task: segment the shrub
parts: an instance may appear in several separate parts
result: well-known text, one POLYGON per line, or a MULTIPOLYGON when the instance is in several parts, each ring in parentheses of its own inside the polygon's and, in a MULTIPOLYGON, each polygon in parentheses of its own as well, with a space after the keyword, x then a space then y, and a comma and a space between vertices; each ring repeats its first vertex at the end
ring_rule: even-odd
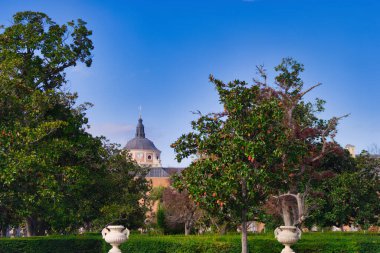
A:
MULTIPOLYGON (((241 253, 241 244, 239 235, 217 236, 150 236, 140 235, 140 236, 131 237, 129 241, 121 246, 122 250, 129 253, 173 253, 199 253, 203 252, 212 253, 241 253)), ((302 238, 297 244, 293 246, 294 250, 298 253, 380 253, 380 234, 341 233, 305 233, 302 238)), ((283 246, 276 240, 271 233, 266 235, 250 235, 248 244, 250 253, 268 253, 281 252, 283 246)))
POLYGON ((160 204, 157 211, 157 227, 162 230, 165 231, 166 226, 165 221, 165 212, 162 206, 160 204))
MULTIPOLYGON (((217 235, 187 236, 181 236, 175 235, 169 236, 157 235, 153 236, 136 234, 132 234, 127 242, 121 246, 122 252, 135 253, 232 253, 241 253, 240 236, 235 234, 222 236, 217 235)), ((7 239, 0 239, 0 253, 106 253, 111 247, 101 239, 100 234, 93 235, 73 236, 56 236, 7 239)), ((297 244, 293 246, 294 250, 298 253, 380 253, 380 234, 346 233, 305 233, 297 244)), ((281 252, 283 246, 275 240, 273 234, 261 234, 259 235, 250 235, 248 244, 250 253, 272 253, 281 252)))
POLYGON ((42 237, 20 238, 5 238, 0 240, 0 253, 101 253, 105 252, 105 244, 99 237, 81 236, 53 236, 51 237, 42 237))

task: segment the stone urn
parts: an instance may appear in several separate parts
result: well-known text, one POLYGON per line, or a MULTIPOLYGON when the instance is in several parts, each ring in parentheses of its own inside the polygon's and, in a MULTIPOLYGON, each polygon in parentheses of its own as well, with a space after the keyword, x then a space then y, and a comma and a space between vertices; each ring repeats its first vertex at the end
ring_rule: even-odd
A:
POLYGON ((281 226, 277 228, 274 230, 275 237, 279 242, 285 246, 285 248, 280 252, 283 253, 295 253, 291 248, 290 246, 296 243, 301 237, 301 230, 298 228, 294 226, 281 226))
POLYGON ((111 245, 112 245, 112 249, 108 252, 111 253, 122 253, 120 249, 118 247, 128 239, 130 232, 128 229, 121 225, 109 225, 102 230, 102 236, 105 241, 111 245))

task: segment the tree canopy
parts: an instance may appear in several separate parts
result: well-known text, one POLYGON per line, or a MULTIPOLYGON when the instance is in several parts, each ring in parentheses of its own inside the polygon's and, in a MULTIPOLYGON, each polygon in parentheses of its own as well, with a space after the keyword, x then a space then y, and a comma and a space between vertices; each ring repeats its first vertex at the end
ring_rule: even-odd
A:
MULTIPOLYGON (((177 179, 176 188, 185 189, 200 207, 236 220, 242 223, 242 252, 247 252, 246 239, 246 221, 257 219, 263 213, 262 206, 271 195, 283 202, 282 193, 296 194, 307 191, 308 184, 316 175, 324 172, 316 170, 317 162, 327 153, 340 151, 341 149, 333 140, 339 118, 322 120, 315 115, 323 110, 324 100, 317 99, 315 103, 304 101, 304 96, 320 84, 315 85, 305 90, 300 75, 304 70, 303 65, 290 58, 286 58, 274 69, 277 73, 273 86, 267 83, 267 73, 263 67, 258 67, 259 79, 254 79, 253 85, 239 79, 227 83, 210 76, 210 81, 214 84, 219 96, 219 100, 225 111, 200 115, 198 119, 192 122, 193 131, 180 137, 172 146, 176 151, 178 161, 195 154, 198 158, 182 173, 182 178, 177 179)), ((285 212, 284 220, 286 225, 293 225, 298 219, 292 219, 291 214, 285 212)), ((302 210, 298 208, 295 212, 302 214, 302 210)))
POLYGON ((307 222, 309 226, 316 224, 321 227, 330 226, 342 227, 348 225, 360 226, 361 228, 366 229, 370 226, 379 224, 380 204, 379 198, 380 188, 380 173, 379 175, 380 159, 373 157, 367 152, 363 152, 354 158, 346 152, 343 156, 331 156, 322 162, 322 166, 327 166, 333 170, 334 176, 323 181, 323 183, 316 187, 316 191, 323 197, 318 198, 312 203, 315 207, 311 212, 310 218, 307 222))
MULTIPOLYGON (((94 137, 86 131, 88 124, 85 111, 92 105, 88 103, 77 105, 77 94, 67 90, 65 70, 80 63, 91 67, 93 44, 90 38, 92 31, 87 29, 85 21, 78 19, 59 26, 44 13, 27 11, 16 13, 13 17, 12 25, 2 28, 0 35, 0 201, 2 227, 24 223, 27 227, 28 235, 44 234, 46 230, 61 232, 74 229, 95 219, 104 205, 110 203, 109 192, 102 190, 108 188, 116 189, 113 185, 123 183, 119 188, 139 192, 136 196, 142 197, 140 193, 146 190, 145 182, 141 188, 127 187, 126 183, 137 182, 132 177, 126 177, 127 181, 117 180, 110 171, 111 160, 119 155, 100 137, 94 137)), ((129 160, 128 166, 114 166, 126 174, 135 170, 138 166, 129 160)), ((137 199, 133 206, 139 206, 137 199)))

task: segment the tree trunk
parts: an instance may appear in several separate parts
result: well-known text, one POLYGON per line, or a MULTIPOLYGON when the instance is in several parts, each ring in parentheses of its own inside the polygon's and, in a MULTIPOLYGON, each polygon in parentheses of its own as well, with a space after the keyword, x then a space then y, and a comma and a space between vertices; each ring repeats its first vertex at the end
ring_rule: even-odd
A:
POLYGON ((6 237, 7 228, 8 226, 3 225, 1 228, 1 237, 6 237))
POLYGON ((191 222, 187 221, 185 223, 185 236, 190 235, 191 227, 190 228, 190 223, 191 222))
POLYGON ((293 225, 292 222, 291 214, 289 208, 289 207, 284 199, 281 200, 281 205, 282 215, 285 227, 286 226, 291 226, 293 225))
POLYGON ((227 226, 227 222, 225 222, 218 227, 218 231, 220 235, 224 235, 226 234, 227 226))
POLYGON ((242 211, 242 229, 241 227, 242 236, 241 240, 242 246, 242 253, 248 253, 247 236, 247 212, 245 208, 242 211))
POLYGON ((242 180, 242 195, 244 203, 244 207, 242 209, 241 219, 242 221, 242 236, 241 240, 242 246, 242 253, 248 253, 247 234, 247 202, 246 204, 247 196, 247 185, 245 180, 242 180))
POLYGON ((36 233, 35 228, 35 223, 33 218, 31 217, 27 217, 25 222, 26 222, 27 237, 35 236, 36 233))
POLYGON ((27 233, 27 237, 34 236, 43 236, 47 234, 45 232, 48 227, 47 227, 45 222, 33 216, 31 216, 26 218, 26 225, 27 233))

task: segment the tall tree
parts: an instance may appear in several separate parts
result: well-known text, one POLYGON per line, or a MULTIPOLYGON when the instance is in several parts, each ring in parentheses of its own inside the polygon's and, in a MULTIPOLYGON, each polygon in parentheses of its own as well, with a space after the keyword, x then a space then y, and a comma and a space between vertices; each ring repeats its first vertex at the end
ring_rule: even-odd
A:
POLYGON ((286 58, 274 69, 278 72, 274 85, 267 84, 267 74, 263 67, 257 67, 261 79, 255 79, 252 85, 240 80, 225 83, 210 76, 210 81, 215 85, 220 101, 224 108, 223 112, 200 115, 199 119, 192 122, 193 132, 181 136, 172 146, 177 153, 178 161, 195 153, 199 157, 183 172, 182 179, 177 180, 176 187, 180 189, 186 189, 192 197, 201 207, 237 220, 242 224, 242 252, 247 253, 247 221, 257 219, 262 212, 261 207, 270 195, 276 197, 283 206, 283 217, 286 225, 294 225, 303 219, 303 202, 291 210, 288 208, 285 196, 295 196, 297 201, 303 201, 300 192, 305 192, 307 183, 313 174, 316 162, 327 153, 339 148, 328 140, 335 135, 338 117, 325 122, 314 115, 323 110, 324 101, 317 99, 315 104, 303 101, 305 95, 320 84, 303 91, 303 84, 300 74, 303 70, 303 66, 292 59, 286 58), (292 213, 301 214, 295 220, 292 213))
POLYGON ((140 203, 149 188, 149 183, 143 178, 146 172, 133 162, 131 158, 106 141, 104 137, 94 137, 87 132, 88 121, 85 110, 92 104, 77 105, 77 94, 68 92, 65 86, 66 80, 65 70, 83 62, 88 68, 92 62, 93 43, 90 39, 92 32, 86 28, 86 23, 80 19, 63 25, 58 25, 45 14, 38 12, 21 12, 14 15, 12 25, 4 29, 0 35, 0 205, 0 209, 4 211, 0 218, 2 222, 0 226, 5 227, 11 223, 20 224, 20 219, 24 220, 27 227, 28 235, 41 235, 47 230, 60 233, 72 231, 82 225, 90 225, 102 215, 109 219, 106 223, 116 220, 128 220, 127 225, 138 225, 142 223, 145 208, 140 203), (116 201, 121 201, 124 206, 116 208, 116 201), (121 191, 121 195, 114 194, 121 191))
POLYGON ((28 229, 28 235, 41 234, 48 228, 49 217, 64 209, 61 204, 68 199, 76 200, 74 195, 91 187, 88 178, 105 172, 101 165, 102 142, 85 132, 87 121, 85 111, 89 104, 75 106, 77 96, 75 93, 65 92, 63 88, 66 81, 64 70, 81 62, 88 66, 92 63, 91 53, 93 46, 89 36, 93 33, 86 28, 86 24, 83 20, 72 21, 62 25, 55 24, 45 13, 27 11, 16 13, 11 26, 4 28, 0 34, 0 133, 0 168, 1 172, 0 183, 2 190, 0 206, 10 209, 12 213, 24 218, 28 229))
POLYGON ((182 174, 182 178, 174 183, 180 190, 185 189, 199 206, 218 216, 223 215, 226 219, 242 223, 242 253, 248 252, 247 243, 247 221, 257 219, 260 213, 260 207, 266 199, 268 193, 267 182, 271 180, 268 168, 279 159, 275 146, 269 145, 285 137, 283 125, 279 124, 284 116, 279 104, 279 99, 271 94, 274 90, 257 82, 251 85, 243 81, 236 80, 226 84, 210 75, 210 80, 215 86, 219 95, 219 100, 224 108, 224 112, 200 115, 199 119, 192 122, 193 132, 182 136, 172 145, 177 153, 177 159, 179 160, 194 154, 199 156, 182 174))
POLYGON ((96 213, 97 215, 94 221, 95 226, 99 228, 104 227, 105 224, 121 224, 131 229, 135 229, 144 227, 145 217, 150 205, 147 194, 151 188, 151 183, 145 178, 150 168, 143 168, 139 166, 125 150, 120 151, 120 150, 114 148, 111 150, 111 156, 106 160, 107 168, 107 174, 103 181, 104 185, 98 189, 94 189, 89 192, 98 192, 95 198, 91 198, 91 202, 99 201, 99 197, 106 197, 104 204, 100 209, 100 213, 96 213))
POLYGON ((340 119, 348 116, 334 117, 328 120, 319 119, 317 114, 324 111, 324 107, 325 101, 317 98, 315 103, 307 102, 303 99, 306 95, 321 84, 319 83, 307 89, 303 89, 304 84, 300 76, 304 69, 303 65, 287 57, 274 69, 280 73, 275 79, 275 83, 278 88, 276 96, 280 99, 280 106, 283 112, 283 118, 280 123, 284 126, 285 132, 285 138, 275 143, 276 151, 279 155, 279 162, 273 168, 275 172, 275 183, 271 188, 277 190, 271 194, 280 209, 281 215, 286 226, 292 226, 299 225, 307 218, 309 210, 307 204, 307 199, 313 191, 313 185, 320 183, 321 179, 331 177, 332 173, 331 169, 323 169, 320 165, 323 158, 327 155, 333 153, 339 154, 343 153, 343 149, 335 142, 334 138, 337 132, 336 128, 340 119))
POLYGON ((168 186, 163 193, 163 205, 165 212, 166 220, 168 224, 174 226, 177 224, 183 224, 184 226, 185 235, 189 235, 197 220, 201 216, 201 212, 194 202, 187 193, 186 191, 179 192, 174 189, 168 186))

